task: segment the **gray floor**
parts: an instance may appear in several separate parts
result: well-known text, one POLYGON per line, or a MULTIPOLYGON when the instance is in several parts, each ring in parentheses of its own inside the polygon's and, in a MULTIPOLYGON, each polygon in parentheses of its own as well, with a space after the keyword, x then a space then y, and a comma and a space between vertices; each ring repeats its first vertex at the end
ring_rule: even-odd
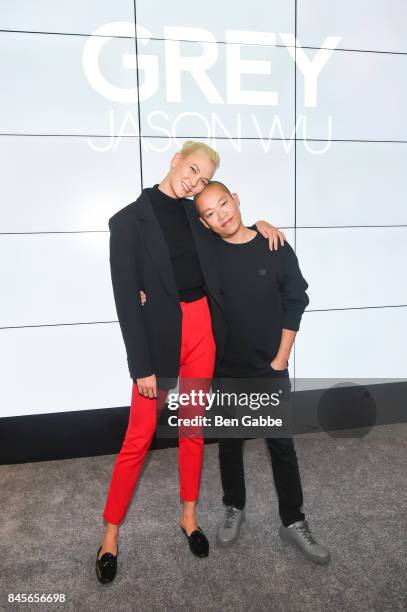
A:
POLYGON ((314 610, 384 611, 406 610, 406 430, 399 426, 379 436, 335 440, 325 435, 295 437, 305 497, 304 511, 314 532, 333 552, 329 566, 316 566, 304 559, 301 554, 280 540, 278 534, 279 519, 270 466, 263 440, 246 442, 245 457, 248 495, 247 518, 239 543, 227 550, 217 548, 214 541, 216 528, 222 509, 216 445, 207 445, 199 509, 199 521, 211 542, 210 557, 196 560, 189 551, 185 538, 178 528, 179 502, 176 448, 151 453, 121 532, 117 579, 109 585, 98 584, 93 564, 103 529, 101 515, 115 456, 111 456, 7 466, 1 466, 1 570, 0 609, 26 610, 159 611, 166 610, 281 611, 314 610), (7 604, 7 593, 66 593, 66 604, 7 604))

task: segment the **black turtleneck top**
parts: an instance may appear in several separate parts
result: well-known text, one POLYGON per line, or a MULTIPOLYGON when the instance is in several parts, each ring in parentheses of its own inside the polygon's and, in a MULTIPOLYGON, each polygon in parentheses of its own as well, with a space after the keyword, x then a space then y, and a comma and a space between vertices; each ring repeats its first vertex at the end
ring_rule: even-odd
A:
POLYGON ((159 190, 156 183, 149 194, 155 214, 161 227, 169 252, 180 301, 190 302, 202 298, 205 294, 204 287, 205 283, 191 229, 184 206, 183 199, 171 197, 159 190))

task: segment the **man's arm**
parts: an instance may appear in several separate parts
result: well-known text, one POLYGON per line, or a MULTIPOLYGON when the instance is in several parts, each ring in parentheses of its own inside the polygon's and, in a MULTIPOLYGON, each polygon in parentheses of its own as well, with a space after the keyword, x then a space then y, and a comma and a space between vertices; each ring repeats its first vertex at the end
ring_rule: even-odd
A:
POLYGON ((297 257, 291 246, 286 242, 285 246, 281 254, 283 259, 282 266, 282 271, 280 281, 280 288, 283 310, 283 329, 279 348, 277 353, 271 364, 273 368, 278 370, 286 368, 290 353, 295 340, 296 334, 299 329, 302 315, 309 303, 309 299, 306 290, 309 286, 303 277, 299 266, 297 257))
POLYGON ((288 362, 292 347, 294 343, 297 332, 292 330, 286 329, 283 328, 281 337, 280 344, 278 351, 271 363, 271 367, 276 370, 285 370, 288 366, 288 362))
POLYGON ((136 236, 110 220, 109 224, 110 234, 110 265, 113 290, 117 313, 127 354, 128 365, 131 377, 135 381, 153 374, 152 364, 140 299, 141 281, 138 266, 141 265, 139 247, 136 236))

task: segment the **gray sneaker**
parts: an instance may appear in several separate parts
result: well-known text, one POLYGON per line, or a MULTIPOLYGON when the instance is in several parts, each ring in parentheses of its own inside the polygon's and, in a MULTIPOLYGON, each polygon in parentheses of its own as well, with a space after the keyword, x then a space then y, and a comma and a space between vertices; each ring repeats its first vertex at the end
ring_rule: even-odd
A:
POLYGON ((280 525, 279 534, 282 540, 293 545, 300 550, 305 557, 317 564, 327 564, 331 557, 331 554, 327 548, 317 542, 311 532, 306 520, 296 522, 286 527, 280 525))
POLYGON ((238 539, 241 524, 245 521, 245 517, 244 510, 240 510, 232 506, 226 506, 226 509, 224 519, 217 532, 217 544, 224 547, 232 544, 238 539))

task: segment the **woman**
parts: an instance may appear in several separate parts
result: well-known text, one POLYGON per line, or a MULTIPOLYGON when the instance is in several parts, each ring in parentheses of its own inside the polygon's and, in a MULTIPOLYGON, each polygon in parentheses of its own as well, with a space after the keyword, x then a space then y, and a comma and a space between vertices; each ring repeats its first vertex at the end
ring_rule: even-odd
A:
MULTIPOLYGON (((212 178, 220 162, 218 153, 203 143, 188 140, 172 158, 170 170, 160 184, 144 189, 137 200, 116 213, 109 221, 110 237, 110 263, 113 289, 118 317, 126 349, 129 369, 133 382, 129 421, 123 445, 116 460, 103 515, 106 525, 104 537, 96 558, 96 572, 100 583, 112 582, 117 572, 119 526, 125 515, 145 457, 155 431, 157 419, 169 389, 179 376, 181 393, 208 389, 213 374, 216 344, 219 351, 224 344, 226 327, 222 324, 212 329, 211 314, 215 310, 222 314, 222 294, 213 244, 215 237, 203 227, 189 198, 199 193, 212 178), (143 307, 140 300, 141 289, 149 296, 143 307)), ((201 435, 179 434, 180 496, 183 506, 179 525, 188 539, 190 550, 199 557, 208 556, 209 544, 197 521, 196 512, 203 453, 203 439, 201 435)), ((257 229, 275 245, 285 237, 266 222, 258 222, 257 229)))

